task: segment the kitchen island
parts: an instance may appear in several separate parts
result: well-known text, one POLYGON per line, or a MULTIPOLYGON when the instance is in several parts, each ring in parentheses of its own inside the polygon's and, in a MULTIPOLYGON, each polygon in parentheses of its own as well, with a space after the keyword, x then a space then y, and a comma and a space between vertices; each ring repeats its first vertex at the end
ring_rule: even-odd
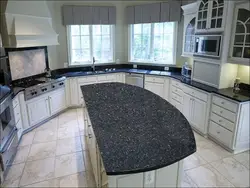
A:
POLYGON ((173 106, 165 100, 151 92, 138 87, 120 83, 107 83, 103 84, 97 84, 81 86, 84 103, 84 119, 87 143, 96 183, 98 187, 176 187, 180 185, 182 170, 182 160, 196 151, 196 146, 194 136, 191 128, 185 117, 173 106))

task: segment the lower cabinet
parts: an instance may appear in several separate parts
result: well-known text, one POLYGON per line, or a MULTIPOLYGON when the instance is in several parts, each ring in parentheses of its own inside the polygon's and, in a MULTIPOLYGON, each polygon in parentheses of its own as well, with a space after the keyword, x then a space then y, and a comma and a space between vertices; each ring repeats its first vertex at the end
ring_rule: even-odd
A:
POLYGON ((32 99, 26 102, 28 117, 29 122, 29 126, 33 126, 39 123, 53 115, 65 109, 66 107, 65 89, 63 88, 56 90, 47 94, 42 95, 32 99))
POLYGON ((30 126, 32 126, 39 123, 40 122, 50 117, 49 102, 48 96, 46 94, 45 96, 41 96, 33 99, 30 100, 32 101, 27 102, 27 108, 29 120, 30 126))
POLYGON ((197 91, 189 87, 186 89, 184 88, 187 86, 184 86, 183 101, 183 105, 182 112, 192 126, 199 131, 204 134, 207 134, 208 118, 209 108, 210 104, 206 101, 199 99, 202 98, 203 98, 207 99, 206 94, 197 91), (204 98, 203 95, 203 94, 206 96, 204 98))
POLYGON ((144 88, 158 95, 166 100, 168 100, 169 86, 169 79, 157 77, 151 76, 145 76, 145 79, 144 88))
POLYGON ((53 92, 49 97, 49 101, 50 105, 51 115, 53 115, 65 109, 66 107, 66 97, 64 88, 53 92))

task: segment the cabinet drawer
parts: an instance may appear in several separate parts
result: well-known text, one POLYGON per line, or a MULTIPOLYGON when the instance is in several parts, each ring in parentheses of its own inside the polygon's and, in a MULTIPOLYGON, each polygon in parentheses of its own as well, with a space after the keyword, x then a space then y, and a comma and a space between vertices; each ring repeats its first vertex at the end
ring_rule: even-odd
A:
POLYGON ((173 86, 171 88, 172 93, 174 93, 180 96, 183 96, 183 92, 180 88, 173 86))
POLYGON ((99 75, 97 78, 98 81, 106 81, 107 80, 107 76, 105 75, 99 75))
POLYGON ((224 108, 233 112, 237 112, 238 105, 234 103, 219 97, 215 96, 213 96, 213 103, 224 108))
POLYGON ((204 93, 191 88, 184 85, 183 85, 182 89, 183 87, 183 92, 184 92, 201 100, 206 101, 208 100, 208 94, 206 94, 204 93))
POLYGON ((182 104, 174 99, 175 98, 171 98, 171 104, 177 108, 181 113, 182 111, 182 104))
POLYGON ((179 82, 172 79, 171 81, 171 85, 177 87, 181 89, 182 87, 182 83, 179 82))
POLYGON ((222 117, 227 119, 233 122, 237 121, 236 120, 236 114, 223 108, 216 105, 212 104, 212 112, 213 112, 221 116, 222 117))
POLYGON ((16 123, 21 120, 21 114, 19 105, 18 105, 14 108, 14 112, 15 122, 16 123))
POLYGON ((78 82, 85 83, 83 82, 87 82, 87 83, 91 82, 95 83, 97 81, 97 77, 95 76, 84 76, 86 77, 78 78, 78 82))
POLYGON ((172 92, 172 94, 171 95, 173 99, 180 103, 182 103, 182 96, 177 95, 177 94, 172 92))
POLYGON ((234 123, 231 122, 222 117, 221 117, 216 114, 212 112, 211 115, 211 120, 212 120, 216 123, 231 131, 235 130, 234 129, 234 123))
POLYGON ((151 76, 145 76, 145 81, 154 82, 160 83, 164 83, 164 78, 155 77, 151 76))
POLYGON ((110 75, 110 74, 106 76, 106 79, 110 81, 111 80, 116 80, 116 76, 113 74, 110 75))
POLYGON ((219 141, 220 141, 227 146, 231 148, 231 145, 233 137, 233 133, 217 124, 212 121, 210 121, 209 128, 209 132, 213 137, 219 141))

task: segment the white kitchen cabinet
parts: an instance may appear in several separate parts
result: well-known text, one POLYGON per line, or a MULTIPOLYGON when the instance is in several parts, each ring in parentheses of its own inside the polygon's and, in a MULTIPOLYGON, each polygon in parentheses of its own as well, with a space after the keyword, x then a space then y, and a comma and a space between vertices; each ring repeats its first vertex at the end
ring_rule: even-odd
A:
POLYGON ((77 78, 69 78, 69 93, 68 91, 70 99, 69 100, 69 106, 79 106, 79 102, 78 98, 79 100, 78 91, 78 82, 77 78))
POLYGON ((234 14, 234 18, 232 30, 231 48, 230 55, 230 62, 236 63, 239 64, 248 65, 249 67, 250 57, 250 5, 249 1, 242 1, 239 3, 236 2, 235 7, 234 14))
POLYGON ((23 132, 22 114, 21 113, 20 104, 19 100, 20 101, 19 99, 21 95, 21 93, 18 94, 14 97, 12 101, 14 114, 15 121, 15 125, 17 129, 18 140, 20 139, 23 132))
POLYGON ((182 89, 183 85, 181 82, 174 79, 171 79, 170 82, 170 92, 169 92, 170 94, 169 99, 170 103, 174 106, 181 112, 182 112, 183 104, 183 93, 182 89))
POLYGON ((192 88, 185 85, 184 87, 183 85, 183 106, 182 110, 183 114, 187 119, 191 125, 193 127, 197 130, 201 132, 203 134, 207 134, 208 119, 209 109, 210 107, 208 94, 205 93, 192 88))
POLYGON ((125 73, 117 73, 116 76, 116 81, 120 83, 125 83, 125 73))
POLYGON ((25 104, 27 105, 28 117, 30 126, 36 125, 37 124, 50 117, 49 100, 47 95, 42 95, 30 100, 25 104))
POLYGON ((206 129, 207 122, 206 121, 206 109, 207 105, 206 102, 200 100, 196 98, 193 98, 192 113, 191 124, 194 126, 203 133, 206 133, 207 130, 206 129))
POLYGON ((249 113, 250 102, 246 102, 240 103, 215 94, 212 97, 212 106, 210 114, 209 129, 208 133, 210 137, 223 146, 227 149, 235 153, 244 151, 249 150, 250 140, 249 129, 250 131, 249 118, 249 113))
POLYGON ((65 109, 66 109, 66 100, 65 89, 63 88, 52 92, 49 97, 49 98, 50 109, 51 115, 53 115, 65 109))
POLYGON ((225 20, 227 9, 227 4, 228 2, 224 0, 200 0, 198 5, 198 9, 196 19, 196 32, 221 32, 224 30, 225 20))
POLYGON ((164 99, 166 100, 170 100, 168 99, 169 89, 169 79, 162 77, 153 76, 149 76, 145 75, 145 79, 144 88, 158 95, 164 99))
POLYGON ((193 56, 194 51, 195 47, 195 26, 196 20, 195 22, 197 11, 197 2, 182 6, 184 18, 183 41, 182 56, 188 57, 193 56))

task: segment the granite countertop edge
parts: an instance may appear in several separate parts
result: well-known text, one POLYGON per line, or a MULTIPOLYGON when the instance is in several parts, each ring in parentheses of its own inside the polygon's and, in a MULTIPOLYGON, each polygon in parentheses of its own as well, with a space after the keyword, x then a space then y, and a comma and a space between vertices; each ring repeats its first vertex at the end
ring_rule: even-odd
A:
POLYGON ((142 173, 151 171, 160 169, 171 165, 189 156, 197 151, 198 150, 193 150, 195 151, 192 151, 188 154, 182 156, 168 163, 160 165, 155 165, 155 167, 140 169, 127 171, 115 172, 107 172, 106 170, 106 174, 110 176, 119 175, 126 175, 131 174, 142 173))

